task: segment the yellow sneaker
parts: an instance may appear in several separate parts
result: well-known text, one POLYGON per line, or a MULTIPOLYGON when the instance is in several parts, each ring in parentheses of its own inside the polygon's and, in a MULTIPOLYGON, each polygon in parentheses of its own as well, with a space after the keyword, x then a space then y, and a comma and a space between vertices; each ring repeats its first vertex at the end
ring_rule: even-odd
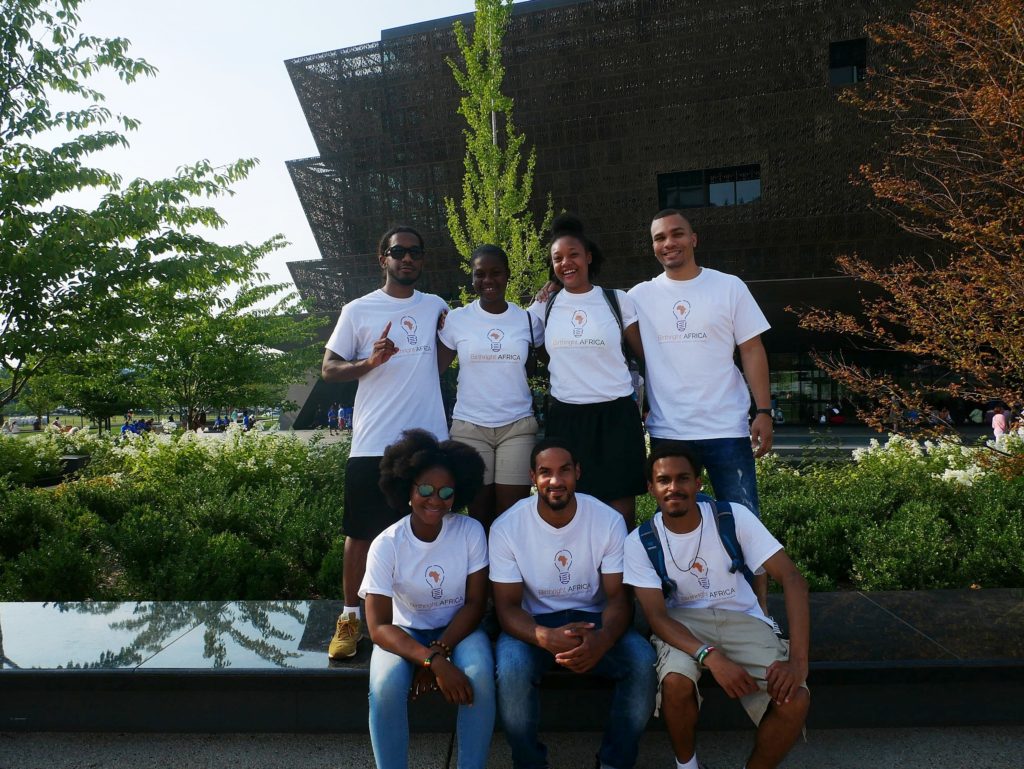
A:
POLYGON ((330 659, 335 660, 347 659, 356 655, 358 642, 362 637, 360 621, 353 612, 347 614, 343 613, 338 617, 335 633, 330 643, 328 653, 330 659))

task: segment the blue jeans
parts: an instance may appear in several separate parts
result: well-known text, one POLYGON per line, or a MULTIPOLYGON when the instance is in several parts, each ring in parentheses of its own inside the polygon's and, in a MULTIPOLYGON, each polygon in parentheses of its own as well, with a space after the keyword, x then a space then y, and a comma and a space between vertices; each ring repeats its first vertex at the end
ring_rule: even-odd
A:
POLYGON ((679 445, 688 446, 696 451, 707 470, 709 479, 714 489, 714 498, 743 504, 759 517, 759 503, 757 489, 755 465, 749 437, 693 440, 684 441, 651 436, 651 449, 666 444, 674 446, 679 445))
MULTIPOLYGON (((654 651, 650 644, 629 628, 591 671, 615 682, 613 701, 599 755, 602 764, 617 769, 632 769, 637 757, 639 740, 653 711, 657 684, 654 651)), ((545 650, 502 633, 497 641, 496 654, 499 711, 511 752, 515 769, 544 769, 548 768, 546 747, 538 739, 540 713, 539 688, 543 674, 557 665, 553 655, 545 650)), ((601 625, 601 614, 578 611, 564 611, 534 617, 537 623, 546 627, 559 627, 570 622, 585 621, 601 625)))
MULTIPOLYGON (((409 728, 408 723, 408 697, 416 664, 374 645, 371 657, 369 687, 369 728, 375 761, 378 769, 405 769, 408 765, 409 728)), ((458 769, 485 769, 495 720, 495 686, 493 657, 489 638, 478 628, 454 647, 452 661, 470 680, 473 691, 473 706, 458 706, 457 724, 458 769)), ((444 627, 432 630, 405 629, 408 634, 426 646, 441 636, 444 627)))

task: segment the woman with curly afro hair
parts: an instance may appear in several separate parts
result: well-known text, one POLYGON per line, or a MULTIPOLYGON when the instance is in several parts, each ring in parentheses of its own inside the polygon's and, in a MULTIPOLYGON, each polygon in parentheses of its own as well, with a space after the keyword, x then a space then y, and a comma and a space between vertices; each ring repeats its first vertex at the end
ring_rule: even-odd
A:
POLYGON ((455 513, 475 497, 483 483, 484 462, 473 448, 453 440, 440 442, 424 430, 407 430, 398 442, 386 447, 380 466, 380 488, 394 507, 408 507, 410 513, 381 533, 370 545, 365 576, 358 594, 366 601, 367 626, 374 644, 370 665, 369 728, 376 764, 381 769, 405 769, 408 764, 408 700, 438 690, 448 702, 457 705, 458 769, 482 769, 486 766, 495 714, 495 689, 493 658, 489 639, 479 626, 486 602, 488 556, 483 526, 473 518, 455 513))

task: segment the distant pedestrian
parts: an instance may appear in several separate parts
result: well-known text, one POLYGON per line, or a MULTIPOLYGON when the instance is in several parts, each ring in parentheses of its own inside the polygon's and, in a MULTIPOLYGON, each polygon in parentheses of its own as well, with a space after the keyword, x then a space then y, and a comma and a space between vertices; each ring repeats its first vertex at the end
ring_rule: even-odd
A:
POLYGON ((1004 408, 1001 404, 997 404, 994 408, 994 413, 991 422, 994 437, 997 442, 1008 432, 1008 423, 1004 408))
POLYGON ((338 412, 337 404, 332 404, 327 412, 327 424, 329 431, 329 435, 334 435, 337 428, 338 412))

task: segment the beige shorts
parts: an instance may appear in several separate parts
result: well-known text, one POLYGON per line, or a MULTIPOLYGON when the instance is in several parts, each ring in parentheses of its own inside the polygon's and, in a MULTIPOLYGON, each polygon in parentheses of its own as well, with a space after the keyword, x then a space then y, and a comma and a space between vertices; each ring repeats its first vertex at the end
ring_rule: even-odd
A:
MULTIPOLYGON (((771 701, 767 693, 766 670, 773 662, 789 660, 789 642, 778 637, 765 622, 742 612, 702 608, 694 609, 669 608, 668 612, 671 618, 681 623, 702 643, 714 645, 731 660, 745 669, 758 684, 759 691, 741 698, 741 703, 755 725, 759 724, 771 701)), ((694 682, 699 706, 702 701, 698 683, 703 670, 690 655, 664 642, 656 636, 651 637, 657 656, 656 664, 659 686, 655 715, 660 710, 661 700, 660 683, 669 673, 679 673, 694 682)))
POLYGON ((531 485, 529 456, 537 440, 538 425, 535 417, 531 415, 504 426, 494 428, 484 427, 460 420, 453 420, 450 435, 451 439, 465 443, 476 449, 483 459, 485 465, 484 484, 531 485))

